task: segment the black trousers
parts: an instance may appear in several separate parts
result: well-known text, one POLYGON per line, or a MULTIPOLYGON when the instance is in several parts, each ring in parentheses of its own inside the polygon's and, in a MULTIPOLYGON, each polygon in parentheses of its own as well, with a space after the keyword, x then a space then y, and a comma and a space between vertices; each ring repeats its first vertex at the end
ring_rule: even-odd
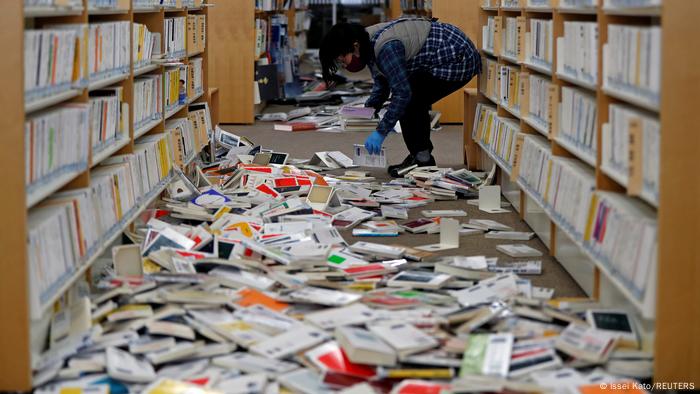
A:
POLYGON ((465 85, 470 80, 458 81, 447 81, 439 79, 426 72, 414 73, 409 78, 412 94, 411 99, 400 122, 403 138, 406 146, 411 155, 415 155, 419 152, 426 150, 431 151, 434 149, 430 139, 430 117, 429 113, 431 105, 459 89, 465 85))

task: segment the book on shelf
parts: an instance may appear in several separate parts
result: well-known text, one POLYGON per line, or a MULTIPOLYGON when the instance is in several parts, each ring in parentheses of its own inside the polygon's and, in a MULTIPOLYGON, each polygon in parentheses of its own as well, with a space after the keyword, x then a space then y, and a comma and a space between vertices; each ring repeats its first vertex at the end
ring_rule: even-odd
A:
POLYGON ((551 79, 534 74, 529 74, 528 91, 528 110, 527 117, 547 134, 553 133, 556 128, 558 113, 558 86, 552 83, 551 79))
POLYGON ((494 106, 483 104, 478 104, 477 107, 475 121, 472 138, 481 144, 483 148, 490 152, 501 160, 506 167, 506 169, 510 171, 515 161, 517 143, 520 133, 520 129, 518 121, 510 118, 503 117, 499 117, 494 106))
POLYGON ((187 17, 174 17, 164 19, 164 52, 166 59, 178 59, 186 56, 186 23, 187 17))
POLYGON ((603 87, 625 95, 641 101, 649 106, 657 108, 660 101, 661 71, 661 27, 657 25, 645 26, 622 25, 612 24, 608 26, 608 41, 603 46, 603 87))
POLYGON ((130 6, 129 0, 89 0, 88 5, 89 9, 113 9, 128 10, 130 6))
POLYGON ((155 54, 155 48, 160 45, 155 41, 160 39, 160 34, 155 34, 149 31, 146 25, 134 23, 133 28, 132 46, 134 67, 137 68, 141 66, 148 65, 155 54))
POLYGON ((487 52, 493 54, 497 54, 496 49, 496 38, 500 33, 499 29, 500 25, 501 17, 497 16, 488 16, 486 25, 482 27, 482 37, 483 49, 487 52))
POLYGON ((564 36, 557 38, 557 72, 590 85, 595 85, 598 80, 598 24, 595 22, 564 21, 564 36))
POLYGON ((192 99, 193 98, 204 93, 203 76, 203 58, 199 57, 189 59, 188 70, 189 76, 188 74, 187 94, 188 98, 192 99))
POLYGON ((526 33, 526 61, 531 64, 550 70, 553 62, 553 21, 550 19, 533 19, 530 19, 529 32, 526 33))
POLYGON ((26 101, 32 101, 40 98, 85 85, 87 80, 87 61, 82 62, 80 58, 85 59, 86 54, 79 42, 83 44, 87 29, 84 24, 82 29, 77 25, 66 25, 61 27, 48 28, 41 30, 33 30, 29 29, 24 31, 24 88, 26 101), (83 39, 79 40, 82 35, 83 39))
POLYGON ((134 128, 135 130, 163 117, 163 76, 158 73, 153 75, 145 75, 134 78, 134 128))
POLYGON ((107 88, 90 92, 90 123, 93 154, 108 146, 116 140, 121 140, 125 138, 129 139, 129 129, 128 125, 129 111, 128 103, 123 101, 123 87, 116 87, 112 88, 107 88))
POLYGON ((183 167, 186 162, 194 155, 198 148, 196 144, 194 128, 193 128, 189 118, 179 118, 166 121, 165 128, 166 132, 169 136, 170 150, 172 154, 172 162, 179 167, 183 167))
POLYGON ((163 83, 165 91, 165 98, 164 102, 166 111, 169 111, 187 103, 187 93, 188 65, 181 65, 180 66, 170 67, 165 70, 163 77, 163 83))
POLYGON ((513 60, 520 62, 524 61, 526 18, 519 16, 517 17, 505 17, 503 24, 503 35, 500 55, 506 56, 513 60))
POLYGON ((498 65, 499 73, 499 93, 498 97, 500 105, 509 109, 517 114, 520 114, 520 78, 521 74, 518 67, 507 65, 498 65))
POLYGON ((26 8, 46 8, 59 7, 74 8, 78 9, 82 8, 83 0, 23 0, 24 6, 26 8))
POLYGON ((561 93, 562 99, 560 105, 559 130, 556 134, 557 140, 563 140, 585 155, 583 159, 590 164, 595 163, 597 141, 596 137, 597 121, 597 104, 595 95, 581 89, 566 86, 561 88, 561 93))
POLYGON ((655 211, 639 201, 618 193, 596 191, 590 203, 590 214, 583 238, 586 247, 609 269, 613 277, 617 278, 644 307, 645 315, 654 311, 655 275, 657 260, 658 227, 655 211))
POLYGON ((482 72, 479 81, 479 90, 486 96, 495 100, 498 94, 499 88, 499 66, 496 60, 482 56, 482 72))
POLYGON ((206 15, 187 15, 187 50, 189 54, 200 52, 204 51, 206 44, 206 15))
POLYGON ((77 173, 87 168, 90 135, 89 108, 88 104, 79 104, 65 104, 31 116, 27 118, 24 125, 25 143, 25 184, 29 193, 41 188, 52 179, 71 173, 77 173))
POLYGON ((646 8, 661 7, 662 3, 662 0, 603 0, 603 9, 616 9, 623 10, 629 8, 646 8))
POLYGON ((630 195, 642 196, 646 200, 654 205, 658 204, 659 193, 660 127, 659 119, 647 113, 623 104, 610 104, 609 109, 609 122, 603 125, 601 135, 602 133, 601 167, 604 172, 626 187, 630 195))
POLYGON ((588 9, 594 12, 597 6, 598 6, 599 0, 559 0, 559 9, 588 9))
POLYGON ((126 21, 121 21, 117 22, 112 22, 92 23, 88 25, 89 29, 88 36, 88 69, 91 80, 97 80, 123 74, 128 74, 130 66, 131 58, 130 47, 131 23, 126 21))
POLYGON ((551 8, 552 6, 552 0, 526 0, 526 7, 529 8, 551 8))

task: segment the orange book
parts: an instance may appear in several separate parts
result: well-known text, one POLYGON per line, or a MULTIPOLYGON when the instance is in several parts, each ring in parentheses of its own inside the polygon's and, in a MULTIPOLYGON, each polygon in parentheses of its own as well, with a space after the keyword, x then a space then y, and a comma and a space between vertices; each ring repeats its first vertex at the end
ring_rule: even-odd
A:
POLYGON ((238 293, 242 298, 235 303, 241 306, 246 307, 254 305, 262 305, 275 311, 281 312, 288 308, 289 304, 282 302, 276 300, 255 289, 243 288, 238 293))

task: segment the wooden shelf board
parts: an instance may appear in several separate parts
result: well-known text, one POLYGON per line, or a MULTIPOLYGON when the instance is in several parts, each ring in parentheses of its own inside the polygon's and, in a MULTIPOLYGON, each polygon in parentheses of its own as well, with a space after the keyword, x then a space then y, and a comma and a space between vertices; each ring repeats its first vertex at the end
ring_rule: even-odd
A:
POLYGON ((490 7, 486 6, 482 6, 481 9, 485 11, 496 11, 496 13, 499 9, 499 7, 495 6, 490 7))
POLYGON ((608 15, 631 16, 650 17, 661 16, 661 7, 644 7, 616 8, 607 8, 603 7, 602 10, 604 14, 608 15))
POLYGON ((556 72, 556 76, 560 79, 573 84, 577 86, 585 89, 590 90, 595 92, 597 89, 597 84, 592 84, 586 81, 581 80, 563 72, 556 72))
POLYGON ((188 100, 187 105, 191 104, 200 98, 204 95, 204 92, 200 92, 202 93, 197 94, 191 98, 188 98, 188 100))
POLYGON ((131 142, 130 138, 119 138, 121 139, 116 139, 113 143, 94 154, 92 159, 91 168, 96 166, 119 150, 126 146, 131 142))
POLYGON ((159 6, 155 6, 153 7, 141 7, 135 8, 133 9, 133 13, 153 13, 160 12, 162 8, 159 6))
POLYGON ((161 118, 153 120, 143 125, 134 131, 134 139, 135 140, 140 137, 147 133, 154 128, 163 121, 162 116, 161 118))
POLYGON ((51 177, 51 179, 43 183, 41 188, 35 190, 26 196, 26 205, 27 209, 31 208, 38 203, 55 192, 59 190, 68 184, 87 169, 87 164, 84 168, 60 175, 60 176, 51 177))
POLYGON ((204 53, 204 50, 200 50, 190 53, 188 53, 187 56, 188 58, 193 57, 200 55, 204 53))
POLYGON ((525 10, 525 12, 536 13, 552 13, 553 11, 554 10, 550 7, 536 7, 530 6, 532 7, 527 7, 523 10, 525 10))
POLYGON ((501 54, 500 56, 499 54, 499 59, 501 59, 516 66, 520 66, 521 64, 517 58, 509 56, 510 55, 501 54))
POLYGON ((134 76, 138 76, 158 69, 162 66, 160 64, 156 64, 152 63, 152 64, 147 65, 136 68, 134 68, 134 76))
POLYGON ((173 116, 178 112, 187 106, 187 104, 183 104, 166 112, 165 117, 166 120, 173 116))
POLYGON ((88 10, 88 14, 91 15, 117 15, 128 14, 130 10, 129 9, 109 8, 89 8, 88 10))
POLYGON ((117 83, 125 80, 130 77, 130 73, 125 73, 93 81, 89 82, 88 89, 90 91, 97 90, 117 83))
POLYGON ((565 7, 558 7, 557 10, 559 13, 566 14, 577 14, 592 15, 596 15, 597 13, 597 8, 593 7, 594 8, 585 8, 565 7))
POLYGON ((609 96, 623 101, 629 104, 631 104, 656 113, 660 111, 659 105, 656 105, 643 98, 605 86, 603 85, 602 90, 605 94, 609 96))
POLYGON ((552 70, 550 65, 550 68, 534 64, 526 60, 522 63, 526 68, 551 77, 552 75, 552 70))
POLYGON ((507 106, 499 104, 499 108, 501 108, 503 109, 518 119, 521 119, 521 115, 520 112, 507 106))
POLYGON ((595 154, 591 154, 582 150, 564 138, 558 136, 554 138, 557 144, 558 144, 583 162, 587 164, 593 168, 596 166, 596 161, 595 154))
POLYGON ((79 89, 69 89, 69 90, 49 96, 35 100, 25 104, 25 113, 28 114, 60 103, 69 100, 78 96, 83 92, 79 89))
POLYGON ((526 115, 521 117, 523 121, 545 137, 549 138, 549 131, 536 121, 529 116, 530 115, 526 115))
POLYGON ((83 7, 25 7, 24 10, 24 17, 27 18, 53 17, 70 16, 81 15, 83 12, 83 7))

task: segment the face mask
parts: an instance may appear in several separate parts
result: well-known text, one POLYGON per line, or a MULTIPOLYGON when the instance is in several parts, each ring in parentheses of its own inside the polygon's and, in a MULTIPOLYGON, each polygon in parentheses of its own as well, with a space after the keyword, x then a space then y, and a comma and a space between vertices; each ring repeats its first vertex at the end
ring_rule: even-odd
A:
POLYGON ((346 70, 353 73, 361 71, 365 66, 366 65, 362 62, 360 58, 354 55, 352 55, 352 59, 350 63, 349 64, 345 66, 346 70))

